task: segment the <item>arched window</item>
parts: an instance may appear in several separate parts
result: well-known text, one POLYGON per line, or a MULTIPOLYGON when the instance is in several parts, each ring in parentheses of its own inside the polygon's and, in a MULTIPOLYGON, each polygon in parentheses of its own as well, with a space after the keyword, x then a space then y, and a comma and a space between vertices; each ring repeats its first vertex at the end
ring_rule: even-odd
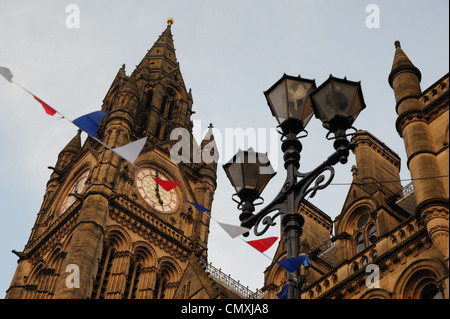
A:
POLYGON ((167 117, 169 119, 171 119, 173 111, 175 107, 175 102, 176 101, 172 100, 169 105, 169 107, 167 117))
POLYGON ((369 218, 369 214, 364 214, 358 219, 357 226, 359 228, 363 228, 366 224, 369 218))
POLYGON ((420 295, 420 299, 443 299, 443 294, 435 284, 429 284, 425 286, 420 295))
POLYGON ((370 224, 367 228, 366 233, 367 231, 367 238, 370 244, 374 243, 377 237, 377 232, 376 225, 374 224, 370 224))
POLYGON ((355 242, 356 252, 357 254, 363 250, 365 249, 366 245, 365 246, 364 234, 361 232, 355 236, 355 242))
POLYGON ((357 230, 354 239, 355 250, 356 254, 357 254, 374 243, 377 237, 377 229, 376 225, 370 218, 369 214, 365 213, 359 217, 356 223, 357 230))
POLYGON ((166 295, 165 293, 167 286, 168 283, 167 276, 163 271, 161 274, 161 275, 156 278, 156 282, 154 292, 153 299, 165 299, 166 295))

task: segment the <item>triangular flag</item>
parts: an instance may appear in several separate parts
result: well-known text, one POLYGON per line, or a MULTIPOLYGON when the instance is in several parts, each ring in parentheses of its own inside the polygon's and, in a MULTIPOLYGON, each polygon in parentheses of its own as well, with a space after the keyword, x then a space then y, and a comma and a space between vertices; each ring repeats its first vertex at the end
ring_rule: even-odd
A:
POLYGON ((103 118, 106 114, 106 112, 102 111, 96 111, 82 116, 74 120, 73 123, 90 135, 94 137, 95 137, 98 126, 103 118))
POLYGON ((241 235, 250 231, 250 229, 245 227, 237 226, 219 222, 217 223, 233 238, 235 238, 241 235))
POLYGON ((203 212, 209 211, 208 210, 208 209, 204 207, 203 206, 196 203, 191 202, 187 200, 186 201, 188 202, 199 210, 203 212))
POLYGON ((139 155, 147 140, 147 136, 138 140, 120 147, 112 149, 115 153, 122 157, 131 163, 135 163, 134 162, 139 155))
POLYGON ((259 240, 247 241, 247 243, 262 253, 271 247, 276 240, 279 238, 277 237, 271 237, 259 240))
POLYGON ((51 107, 46 103, 34 95, 32 96, 41 104, 45 111, 48 115, 52 116, 57 113, 57 111, 51 107))
POLYGON ((2 75, 7 81, 12 82, 13 75, 10 70, 11 69, 9 69, 5 67, 0 67, 0 75, 2 75))
POLYGON ((164 190, 169 191, 176 187, 177 186, 182 182, 180 181, 171 181, 163 180, 153 177, 152 177, 155 181, 157 183, 161 186, 164 190))
POLYGON ((292 272, 296 271, 301 265, 304 265, 306 269, 307 268, 311 265, 310 260, 308 256, 309 255, 300 255, 300 256, 289 258, 279 261, 275 262, 278 264, 282 267, 286 269, 287 271, 292 272))
POLYGON ((288 291, 289 283, 288 283, 283 286, 283 288, 275 295, 280 299, 287 299, 287 295, 288 291))

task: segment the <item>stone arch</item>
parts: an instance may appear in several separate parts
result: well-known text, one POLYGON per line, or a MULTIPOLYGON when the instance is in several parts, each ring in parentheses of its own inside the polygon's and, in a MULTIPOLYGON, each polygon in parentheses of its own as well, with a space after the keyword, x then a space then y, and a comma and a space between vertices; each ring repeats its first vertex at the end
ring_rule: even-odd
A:
POLYGON ((160 299, 172 299, 181 279, 182 271, 180 267, 176 261, 172 258, 167 256, 161 258, 158 263, 158 274, 156 278, 154 290, 153 298, 160 299))
POLYGON ((168 275, 170 275, 171 282, 179 281, 180 280, 182 276, 182 272, 181 268, 176 261, 176 260, 170 257, 166 256, 167 257, 162 257, 158 262, 158 266, 156 267, 162 271, 166 271, 168 275))
POLYGON ((370 214, 372 212, 376 209, 376 204, 373 200, 366 198, 368 199, 362 199, 355 203, 351 205, 343 215, 343 217, 340 221, 337 226, 336 233, 339 234, 345 232, 349 233, 353 233, 353 229, 348 229, 352 225, 356 225, 357 221, 362 215, 366 213, 370 214))
POLYGON ((345 248, 348 252, 349 256, 352 256, 362 251, 371 245, 366 233, 366 227, 369 225, 375 225, 375 229, 379 229, 377 223, 370 214, 376 210, 376 204, 372 199, 366 198, 357 201, 350 206, 343 215, 343 216, 336 226, 336 234, 348 233, 351 237, 351 240, 345 243, 345 248), (365 215, 365 223, 360 224, 361 220, 365 215), (357 240, 363 240, 360 242, 357 240))
POLYGON ((139 242, 135 242, 133 245, 132 251, 135 258, 137 262, 141 263, 143 267, 155 267, 156 265, 157 258, 157 254, 153 247, 146 242, 140 241, 139 242))
POLYGON ((39 260, 33 267, 26 279, 25 292, 23 298, 26 299, 35 299, 37 295, 37 287, 44 268, 44 262, 43 260, 39 260))
POLYGON ((113 225, 115 226, 110 226, 107 228, 105 237, 108 244, 113 247, 118 251, 131 251, 132 243, 132 242, 131 238, 127 232, 123 227, 117 226, 113 225))
POLYGON ((403 270, 396 282, 394 288, 394 292, 397 299, 416 299, 420 298, 421 293, 428 284, 434 284, 438 285, 439 280, 444 277, 447 271, 445 266, 439 260, 431 258, 423 258, 416 260, 403 270))
POLYGON ((385 289, 383 288, 374 288, 365 292, 360 298, 361 299, 391 299, 391 293, 385 289))

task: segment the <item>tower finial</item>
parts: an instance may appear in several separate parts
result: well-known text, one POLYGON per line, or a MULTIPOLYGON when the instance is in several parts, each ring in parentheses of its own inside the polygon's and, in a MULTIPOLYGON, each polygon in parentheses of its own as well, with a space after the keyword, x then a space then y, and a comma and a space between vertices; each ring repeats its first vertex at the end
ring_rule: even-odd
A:
POLYGON ((400 41, 396 40, 395 43, 394 42, 396 48, 399 47, 401 48, 400 41))
POLYGON ((172 25, 174 23, 174 19, 170 17, 167 19, 167 24, 170 25, 172 25))

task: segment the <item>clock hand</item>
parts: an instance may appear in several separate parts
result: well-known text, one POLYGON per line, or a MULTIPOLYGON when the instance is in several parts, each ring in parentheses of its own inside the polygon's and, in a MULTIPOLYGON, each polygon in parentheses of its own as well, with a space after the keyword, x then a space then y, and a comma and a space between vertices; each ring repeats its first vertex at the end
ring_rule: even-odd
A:
MULTIPOLYGON (((158 197, 159 203, 162 207, 164 203, 161 198, 159 191, 159 185, 156 181, 156 188, 155 188, 157 199, 158 197)), ((158 172, 156 172, 156 178, 158 178, 158 172)))

